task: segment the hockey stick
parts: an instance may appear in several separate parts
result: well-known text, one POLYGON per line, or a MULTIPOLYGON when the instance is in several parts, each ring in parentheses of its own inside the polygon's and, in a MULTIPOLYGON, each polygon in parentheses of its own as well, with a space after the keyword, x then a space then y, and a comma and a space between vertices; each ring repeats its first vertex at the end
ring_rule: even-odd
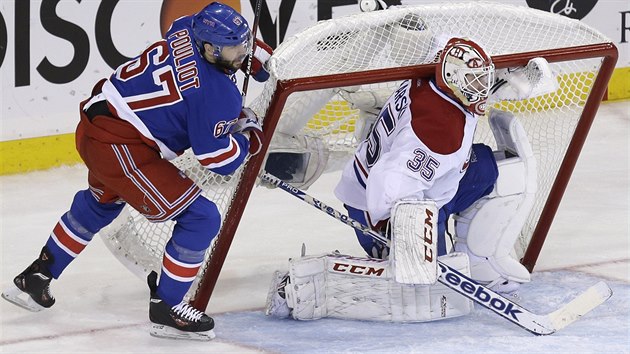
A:
MULTIPOLYGON (((438 260, 439 272, 438 281, 453 290, 485 307, 513 323, 537 335, 549 335, 569 325, 604 302, 612 296, 612 291, 606 283, 599 282, 572 300, 551 313, 542 315, 533 313, 490 289, 476 282, 465 275, 438 260)), ((381 235, 375 232, 368 227, 330 207, 302 191, 263 171, 260 177, 263 181, 279 188, 287 192, 338 220, 358 230, 389 246, 389 241, 381 235)))
POLYGON ((248 57, 248 61, 246 69, 243 83, 242 94, 242 100, 244 106, 246 98, 248 89, 248 85, 251 74, 251 70, 252 66, 253 58, 256 48, 256 39, 258 27, 262 5, 262 0, 256 0, 256 6, 254 10, 254 22, 252 26, 252 48, 250 53, 248 57))

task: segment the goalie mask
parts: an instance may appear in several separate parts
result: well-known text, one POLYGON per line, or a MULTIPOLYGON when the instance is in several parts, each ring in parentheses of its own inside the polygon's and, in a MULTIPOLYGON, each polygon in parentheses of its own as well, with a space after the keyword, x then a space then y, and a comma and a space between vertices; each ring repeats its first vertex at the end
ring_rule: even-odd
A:
POLYGON ((252 35, 247 22, 237 11, 226 5, 217 2, 213 2, 207 6, 194 16, 192 20, 192 30, 194 39, 202 54, 212 63, 223 69, 226 73, 231 74, 235 73, 241 66, 247 55, 251 52, 252 44, 252 35), (205 53, 206 43, 212 47, 212 53, 205 53))
POLYGON ((495 67, 490 58, 479 45, 470 40, 461 38, 452 38, 447 43, 440 56, 439 64, 436 68, 436 81, 439 88, 456 98, 471 112, 478 114, 484 114, 486 102, 491 88, 494 82, 495 67))

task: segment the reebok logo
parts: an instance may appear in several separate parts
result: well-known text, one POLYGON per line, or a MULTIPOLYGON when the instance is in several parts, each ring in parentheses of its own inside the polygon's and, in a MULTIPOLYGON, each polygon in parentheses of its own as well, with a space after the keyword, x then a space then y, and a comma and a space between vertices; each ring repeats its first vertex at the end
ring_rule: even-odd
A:
POLYGON ((454 290, 465 296, 469 296, 477 300, 481 304, 489 308, 491 308, 501 312, 504 316, 512 318, 518 322, 519 321, 518 314, 523 312, 515 308, 513 304, 505 301, 501 298, 493 295, 481 286, 462 274, 448 268, 443 265, 438 263, 443 277, 448 283, 454 286, 454 290))

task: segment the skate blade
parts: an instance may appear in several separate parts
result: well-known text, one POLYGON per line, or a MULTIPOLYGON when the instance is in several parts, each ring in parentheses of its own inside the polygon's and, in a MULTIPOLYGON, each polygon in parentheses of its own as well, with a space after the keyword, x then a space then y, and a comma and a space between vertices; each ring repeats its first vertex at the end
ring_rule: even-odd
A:
POLYGON ((176 329, 168 326, 157 324, 152 324, 150 330, 150 335, 155 337, 173 339, 183 340, 206 341, 210 341, 216 337, 212 329, 205 332, 187 332, 176 329))
POLYGON ((38 312, 46 308, 37 303, 26 293, 22 291, 15 285, 1 293, 1 297, 17 306, 32 312, 38 312))

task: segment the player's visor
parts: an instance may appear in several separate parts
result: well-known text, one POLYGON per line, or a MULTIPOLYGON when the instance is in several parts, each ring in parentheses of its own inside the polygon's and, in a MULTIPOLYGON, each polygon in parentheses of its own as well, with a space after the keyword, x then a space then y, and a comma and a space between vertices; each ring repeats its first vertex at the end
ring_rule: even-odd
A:
POLYGON ((224 46, 220 48, 219 54, 217 60, 219 64, 227 69, 235 71, 239 69, 247 56, 251 51, 252 45, 252 41, 251 36, 248 36, 247 40, 240 44, 233 46, 224 46))

